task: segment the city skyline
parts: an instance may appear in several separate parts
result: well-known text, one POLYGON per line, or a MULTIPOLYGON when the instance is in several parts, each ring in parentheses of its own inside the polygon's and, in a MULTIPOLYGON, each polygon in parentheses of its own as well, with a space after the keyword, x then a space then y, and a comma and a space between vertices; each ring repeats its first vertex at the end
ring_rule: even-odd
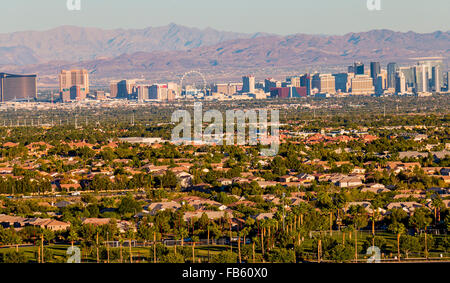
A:
POLYGON ((385 1, 381 0, 381 10, 369 10, 366 0, 351 0, 344 3, 330 0, 312 1, 301 1, 281 0, 277 6, 267 0, 238 2, 234 0, 224 2, 200 0, 184 1, 175 0, 163 1, 147 1, 135 0, 126 2, 113 0, 106 3, 100 0, 81 1, 81 11, 69 11, 64 0, 58 2, 47 0, 37 2, 24 0, 6 2, 2 5, 0 33, 6 33, 30 30, 47 30, 60 26, 68 25, 109 29, 134 29, 163 26, 172 23, 203 29, 210 28, 219 30, 246 33, 263 32, 284 35, 300 33, 315 34, 340 35, 351 32, 360 32, 376 29, 387 29, 404 32, 413 31, 421 33, 450 30, 450 24, 446 19, 446 13, 450 8, 450 3, 444 0, 424 1, 385 1), (282 19, 275 21, 267 21, 267 15, 283 14, 282 19), (22 21, 15 20, 20 13, 22 21), (148 13, 152 11, 163 11, 160 13, 148 13), (128 18, 127 14, 134 16, 128 18))

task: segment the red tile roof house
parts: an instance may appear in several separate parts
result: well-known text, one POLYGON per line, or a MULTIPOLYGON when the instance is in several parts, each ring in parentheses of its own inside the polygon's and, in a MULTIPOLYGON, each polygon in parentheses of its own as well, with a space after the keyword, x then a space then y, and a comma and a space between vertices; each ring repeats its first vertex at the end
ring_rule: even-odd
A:
POLYGON ((147 172, 151 173, 155 172, 164 171, 168 170, 169 166, 167 165, 160 166, 156 166, 152 164, 149 164, 144 166, 140 169, 146 169, 147 171, 147 172))
POLYGON ((105 225, 110 223, 111 219, 109 218, 86 218, 82 220, 82 224, 84 225, 91 224, 95 226, 100 226, 105 225))
POLYGON ((0 215, 0 225, 6 228, 11 227, 17 228, 21 228, 27 226, 35 226, 55 231, 67 230, 70 226, 70 223, 56 220, 52 219, 30 218, 25 218, 17 216, 4 215, 0 215))
POLYGON ((25 226, 25 222, 27 219, 22 217, 16 216, 7 215, 3 214, 0 214, 0 225, 4 227, 5 228, 13 227, 17 228, 25 226))
POLYGON ((211 200, 195 196, 186 196, 188 197, 184 197, 174 200, 181 203, 185 203, 189 205, 194 207, 196 209, 201 209, 208 206, 214 206, 218 208, 220 210, 226 210, 227 208, 226 206, 216 201, 211 200))
POLYGON ((248 179, 240 177, 236 177, 232 179, 233 184, 236 183, 240 184, 245 183, 250 183, 250 181, 248 179))
POLYGON ((257 176, 251 176, 247 178, 249 179, 248 180, 251 182, 255 181, 256 182, 261 181, 265 181, 265 179, 261 177, 257 176))
POLYGON ((234 182, 230 179, 224 178, 219 178, 221 179, 217 179, 217 182, 223 186, 227 186, 232 184, 234 182))
POLYGON ((362 185, 362 182, 360 178, 354 177, 345 177, 336 182, 336 185, 342 188, 349 187, 358 187, 362 185))
POLYGON ((386 188, 383 184, 373 183, 369 184, 367 184, 363 189, 362 187, 361 192, 371 192, 376 194, 386 192, 390 192, 390 190, 386 188))
POLYGON ((315 180, 315 176, 307 173, 301 173, 297 175, 297 178, 300 180, 313 181, 315 180))
POLYGON ((378 137, 371 135, 367 135, 369 134, 365 135, 364 135, 361 137, 364 142, 369 143, 370 143, 378 139, 378 137))
POLYGON ((262 213, 258 214, 252 217, 256 220, 261 220, 272 219, 274 217, 274 213, 262 213))
POLYGON ((7 142, 2 145, 4 147, 15 147, 19 145, 19 143, 7 142))
POLYGON ((398 162, 387 162, 387 166, 386 167, 387 169, 396 173, 399 173, 400 171, 407 170, 411 171, 416 167, 421 168, 421 166, 419 162, 412 162, 408 163, 398 162))
POLYGON ((241 201, 238 201, 230 204, 227 206, 231 208, 234 207, 241 205, 251 207, 253 207, 257 205, 256 203, 251 201, 245 200, 241 201))
POLYGON ((364 174, 366 171, 366 169, 359 167, 354 167, 354 168, 351 173, 358 174, 364 174))
POLYGON ((402 209, 407 212, 410 213, 414 212, 415 209, 421 207, 423 207, 423 205, 416 202, 393 202, 387 205, 387 209, 390 210, 395 208, 399 208, 402 209))
POLYGON ((35 218, 33 219, 29 219, 29 220, 25 222, 29 225, 35 226, 47 229, 54 231, 62 231, 66 230, 70 228, 71 224, 67 222, 64 222, 52 219, 43 219, 35 218))
MULTIPOLYGON (((82 224, 85 225, 92 224, 90 225, 99 226, 110 224, 112 219, 110 218, 85 218, 82 220, 82 224)), ((117 220, 116 225, 120 232, 123 233, 131 229, 136 232, 136 228, 135 225, 131 222, 123 220, 117 220)))
POLYGON ((425 199, 426 197, 426 195, 424 194, 397 194, 392 198, 396 200, 405 198, 406 199, 410 197, 417 199, 425 199))
POLYGON ((177 210, 182 207, 180 203, 173 201, 169 201, 171 202, 158 202, 152 203, 145 207, 143 208, 146 210, 152 215, 156 215, 157 212, 166 210, 170 209, 173 210, 177 210))
POLYGON ((12 174, 13 170, 13 168, 11 167, 2 167, 4 168, 0 168, 0 174, 12 174))
MULTIPOLYGON (((183 216, 184 221, 188 221, 194 218, 198 218, 197 219, 201 218, 203 214, 206 214, 208 218, 212 220, 219 219, 225 216, 226 211, 202 211, 198 210, 200 211, 190 212, 185 212, 183 216)), ((231 215, 231 213, 232 212, 228 211, 228 214, 231 215)))
POLYGON ((275 186, 279 183, 272 181, 259 181, 257 182, 260 187, 263 188, 274 186, 275 186))
POLYGON ((298 179, 297 177, 290 175, 286 175, 279 177, 279 181, 281 182, 285 182, 285 183, 297 181, 298 179))
POLYGON ((303 202, 307 202, 304 199, 296 197, 291 197, 287 198, 287 201, 289 201, 291 206, 296 206, 303 202))
POLYGON ((422 167, 422 170, 426 173, 424 174, 430 175, 434 175, 438 173, 439 173, 439 171, 443 168, 441 167, 422 167))

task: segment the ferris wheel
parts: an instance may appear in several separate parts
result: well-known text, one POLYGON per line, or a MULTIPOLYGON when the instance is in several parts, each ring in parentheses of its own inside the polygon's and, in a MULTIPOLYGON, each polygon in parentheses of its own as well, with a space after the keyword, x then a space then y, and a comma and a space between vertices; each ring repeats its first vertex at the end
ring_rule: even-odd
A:
MULTIPOLYGON (((185 72, 180 81, 180 87, 182 91, 183 89, 186 77, 190 76, 191 75, 199 75, 201 78, 203 84, 201 90, 202 90, 204 94, 206 94, 207 82, 205 77, 200 71, 194 70, 190 70, 192 71, 185 72)), ((186 93, 185 91, 185 95, 186 97, 186 93)))

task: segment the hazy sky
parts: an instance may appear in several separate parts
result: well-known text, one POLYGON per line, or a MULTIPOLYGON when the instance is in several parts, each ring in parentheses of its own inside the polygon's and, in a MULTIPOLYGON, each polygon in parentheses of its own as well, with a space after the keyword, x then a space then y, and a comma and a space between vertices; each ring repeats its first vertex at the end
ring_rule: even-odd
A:
POLYGON ((81 11, 69 11, 66 6, 66 0, 1 0, 0 13, 0 33, 28 30, 43 30, 63 25, 90 26, 110 29, 115 28, 142 28, 150 26, 160 26, 172 23, 201 28, 209 27, 221 30, 251 33, 256 32, 265 32, 281 34, 303 33, 340 34, 385 28, 400 31, 432 32, 437 30, 446 31, 450 30, 450 0, 381 0, 381 11, 370 11, 367 7, 367 0, 81 0, 81 11))

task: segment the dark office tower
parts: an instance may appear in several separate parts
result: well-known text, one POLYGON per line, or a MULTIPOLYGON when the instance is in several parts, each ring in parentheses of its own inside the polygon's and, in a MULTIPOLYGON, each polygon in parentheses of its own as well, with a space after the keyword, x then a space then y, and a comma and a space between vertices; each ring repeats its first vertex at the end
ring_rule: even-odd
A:
POLYGON ((335 85, 336 91, 339 91, 344 93, 348 92, 347 87, 348 77, 348 73, 340 73, 336 74, 332 74, 335 78, 335 85))
POLYGON ((309 97, 311 95, 312 83, 312 79, 310 75, 309 74, 305 74, 300 76, 300 86, 302 87, 306 87, 306 92, 309 97))
POLYGON ((117 83, 117 88, 116 90, 117 92, 115 97, 118 98, 131 99, 137 96, 136 80, 123 80, 118 82, 117 83))
POLYGON ((364 75, 364 64, 361 62, 355 62, 354 65, 354 71, 355 75, 364 75))
POLYGON ((397 73, 399 69, 397 64, 393 62, 387 64, 387 87, 390 88, 395 88, 396 82, 395 83, 396 73, 397 73))
POLYGON ((275 80, 271 78, 267 78, 266 80, 265 78, 265 86, 264 91, 267 93, 269 93, 271 88, 281 87, 281 82, 275 80))
POLYGON ((374 86, 376 86, 377 82, 378 75, 381 73, 381 69, 380 64, 379 62, 370 62, 370 75, 372 78, 374 86))
POLYGON ((254 93, 255 89, 255 77, 251 75, 247 75, 249 76, 244 76, 242 77, 243 81, 243 85, 242 92, 245 93, 254 93))
POLYGON ((36 81, 37 75, 17 75, 4 73, 0 73, 0 102, 4 102, 8 101, 19 100, 33 99, 37 97, 36 81))

